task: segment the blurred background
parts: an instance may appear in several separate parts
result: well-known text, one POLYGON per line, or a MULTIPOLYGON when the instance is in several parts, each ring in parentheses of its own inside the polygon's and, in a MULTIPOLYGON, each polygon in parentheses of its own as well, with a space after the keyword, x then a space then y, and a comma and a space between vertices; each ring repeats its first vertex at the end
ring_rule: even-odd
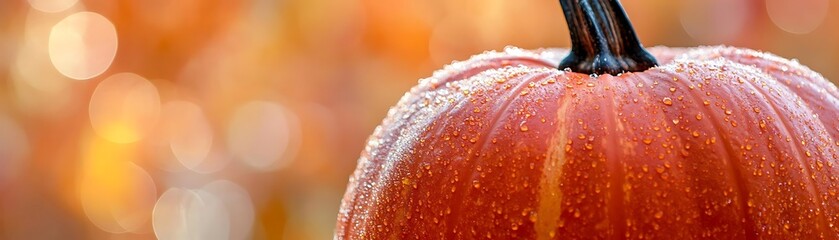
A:
MULTIPOLYGON (((465 60, 471 55, 512 45, 525 48, 568 47, 567 28, 557 1, 461 0, 260 0, 250 1, 158 0, 114 1, 62 0, 0 0, 0 239, 292 239, 331 239, 340 200, 366 139, 391 106, 415 83, 453 60, 465 60)), ((832 0, 623 0, 644 45, 690 46, 723 44, 757 49, 796 59, 834 81, 839 80, 839 2, 832 0)))

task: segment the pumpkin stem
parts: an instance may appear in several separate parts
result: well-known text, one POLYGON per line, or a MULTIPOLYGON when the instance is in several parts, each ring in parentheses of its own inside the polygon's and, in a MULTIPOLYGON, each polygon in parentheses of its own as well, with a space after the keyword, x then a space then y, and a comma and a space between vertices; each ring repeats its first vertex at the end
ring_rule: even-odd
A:
POLYGON ((607 73, 615 75, 624 72, 634 72, 646 70, 657 65, 656 59, 643 48, 619 0, 559 0, 563 10, 569 29, 572 45, 569 55, 562 60, 558 67, 560 69, 570 68, 573 72, 601 74, 607 73))

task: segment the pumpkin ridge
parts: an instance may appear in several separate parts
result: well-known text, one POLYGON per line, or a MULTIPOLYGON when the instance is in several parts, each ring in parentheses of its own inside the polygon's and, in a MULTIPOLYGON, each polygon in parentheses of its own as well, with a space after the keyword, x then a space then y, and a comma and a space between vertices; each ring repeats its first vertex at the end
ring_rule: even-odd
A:
MULTIPOLYGON (((352 174, 348 183, 348 188, 344 198, 351 197, 348 203, 343 201, 339 211, 339 221, 342 221, 348 224, 341 224, 343 234, 342 238, 348 236, 354 230, 353 227, 357 224, 352 224, 355 219, 356 211, 354 211, 359 202, 359 198, 363 197, 363 195, 357 193, 357 188, 366 186, 357 183, 357 181, 367 181, 368 178, 363 177, 364 171, 373 160, 371 154, 366 150, 371 149, 370 144, 375 141, 383 138, 384 126, 395 114, 398 110, 391 112, 390 110, 386 117, 380 125, 376 127, 370 137, 366 140, 367 142, 355 170, 352 174), (340 212, 340 211, 346 209, 347 211, 346 215, 340 212)), ((398 101, 399 103, 408 102, 413 94, 408 94, 398 101)), ((378 181, 378 179, 381 173, 377 171, 370 179, 378 181)), ((392 145, 387 145, 388 152, 391 146, 392 145)), ((364 211, 365 215, 370 211, 364 211)), ((361 229, 362 233, 367 229, 361 229)), ((398 106, 402 106, 399 104, 395 105, 398 106)))
MULTIPOLYGON (((451 214, 447 219, 446 225, 456 228, 458 225, 450 225, 451 222, 458 223, 462 215, 461 211, 463 204, 460 204, 467 193, 473 191, 469 186, 478 176, 476 165, 477 158, 476 157, 488 147, 489 139, 492 135, 488 135, 484 137, 479 137, 473 148, 467 151, 467 157, 463 160, 472 163, 467 166, 473 166, 469 175, 470 177, 461 183, 460 189, 464 189, 453 196, 449 202, 456 203, 452 209, 451 214)), ((518 85, 506 91, 504 96, 499 98, 504 100, 495 112, 490 121, 489 129, 488 133, 498 133, 493 130, 499 127, 502 118, 510 114, 509 108, 516 99, 520 96, 519 92, 530 83, 537 81, 541 77, 549 76, 554 77, 555 73, 533 72, 522 72, 525 73, 517 78, 522 80, 518 85)), ((469 97, 464 98, 468 101, 469 97)))
MULTIPOLYGON (((835 99, 839 99, 839 91, 837 91, 837 86, 826 80, 821 74, 798 62, 789 60, 772 53, 759 51, 751 49, 742 49, 731 47, 720 49, 720 52, 724 52, 730 54, 738 54, 738 50, 744 55, 746 55, 778 64, 794 69, 799 72, 804 76, 808 77, 803 79, 808 83, 814 85, 818 88, 824 89, 835 99)), ((742 64, 739 60, 734 62, 742 64)), ((758 70, 765 72, 762 68, 758 70)), ((768 75, 772 75, 767 73, 768 75)))
MULTIPOLYGON (((417 90, 405 95, 389 112, 387 117, 383 121, 377 129, 382 131, 375 131, 371 138, 380 141, 384 140, 390 142, 390 144, 381 144, 377 149, 380 153, 375 155, 367 150, 366 146, 364 151, 368 156, 366 164, 372 165, 378 160, 382 164, 386 165, 395 163, 399 160, 403 160, 405 157, 393 156, 399 152, 394 150, 398 145, 397 142, 406 137, 402 136, 388 136, 385 134, 393 134, 395 129, 408 129, 419 134, 423 128, 417 125, 428 126, 435 117, 430 117, 426 120, 428 124, 417 124, 417 121, 403 121, 393 120, 398 116, 406 115, 410 119, 418 119, 412 116, 422 113, 424 109, 413 107, 424 98, 422 94, 428 91, 440 91, 440 88, 435 90, 417 90)), ((371 194, 367 196, 368 202, 361 213, 365 216, 359 226, 367 226, 371 216, 376 214, 375 210, 382 204, 382 194, 386 194, 384 188, 388 179, 398 172, 386 170, 381 170, 388 168, 371 166, 375 171, 368 177, 357 177, 365 182, 376 184, 367 191, 363 191, 371 194)), ((348 223, 353 223, 354 215, 348 218, 348 223)), ((368 229, 363 227, 360 234, 365 234, 368 229)), ((355 194, 354 202, 363 195, 355 194)), ((416 142, 412 141, 410 149, 415 148, 416 142)), ((460 104, 469 99, 467 98, 462 98, 460 104)), ((346 232, 356 231, 347 227, 346 232)), ((449 91, 449 94, 458 93, 455 91, 449 91)), ((433 96, 438 99, 441 96, 433 96)), ((397 234, 395 231, 390 234, 397 234)), ((354 203, 353 206, 358 205, 354 203)))
MULTIPOLYGON (((757 233, 755 223, 748 211, 748 202, 749 192, 746 183, 746 179, 743 178, 743 169, 737 164, 735 164, 731 161, 740 161, 738 157, 734 155, 734 150, 732 147, 731 142, 723 131, 725 128, 720 125, 720 117, 714 111, 710 111, 706 108, 699 108, 702 113, 710 118, 709 121, 714 129, 720 137, 721 144, 727 156, 724 161, 730 170, 730 174, 737 188, 738 195, 738 201, 740 208, 740 213, 745 221, 742 221, 746 239, 757 239, 757 233)), ((697 103, 703 102, 701 97, 693 91, 689 91, 686 95, 691 97, 697 103)), ((680 60, 676 60, 671 64, 675 67, 679 64, 693 61, 680 60)), ((674 83, 685 85, 682 87, 689 88, 687 81, 677 81, 674 83)), ((664 74, 682 75, 674 72, 669 72, 664 74)), ((693 76, 688 75, 687 78, 693 78, 693 76)))
MULTIPOLYGON (((725 48, 727 49, 717 50, 720 54, 724 54, 724 58, 743 65, 755 68, 757 72, 762 72, 775 80, 791 92, 800 97, 814 112, 819 114, 819 119, 824 126, 828 127, 832 127, 839 130, 839 125, 831 125, 829 121, 835 121, 839 120, 839 113, 829 111, 839 109, 839 93, 836 86, 825 79, 821 75, 805 66, 793 61, 787 60, 773 54, 761 52, 749 49, 725 48), (788 68, 790 71, 778 71, 778 69, 763 69, 759 67, 755 67, 752 65, 764 65, 768 63, 778 65, 788 68), (792 82, 775 76, 780 74, 793 75, 789 77, 799 81, 792 82), (832 109, 825 109, 826 106, 834 108, 832 109), (822 113, 826 113, 832 116, 827 116, 822 113), (815 111, 818 109, 823 111, 815 111)), ((839 131, 829 133, 835 140, 839 140, 839 131)))
MULTIPOLYGON (((671 83, 679 92, 692 92, 696 90, 690 89, 690 80, 681 75, 671 72, 662 72, 658 75, 653 75, 661 78, 661 82, 671 83), (670 80, 675 76, 681 77, 682 80, 674 81, 670 80)), ((687 181, 685 187, 691 189, 701 189, 708 188, 695 178, 691 178, 702 174, 696 171, 695 164, 693 170, 682 169, 681 173, 687 181)), ((701 116, 708 116, 709 109, 701 105, 703 101, 701 95, 695 95, 688 93, 688 102, 696 108, 701 116)), ((702 212, 704 203, 702 198, 684 194, 683 204, 691 204, 696 212, 702 212)), ((735 178, 741 173, 730 170, 726 172, 724 180, 720 180, 721 186, 727 183, 738 187, 738 183, 742 181, 735 178)), ((703 229, 712 229, 723 224, 707 221, 713 221, 708 214, 701 214, 697 224, 702 224, 703 229)), ((705 149, 698 147, 699 154, 706 153, 728 153, 732 152, 722 145, 714 144, 709 148, 705 149)), ((718 126, 714 124, 716 120, 710 120, 702 121, 696 120, 700 127, 693 129, 700 129, 704 131, 708 129, 715 129, 707 132, 712 132, 716 130, 718 126)), ((691 136, 684 136, 676 139, 678 146, 676 149, 684 149, 685 146, 691 146, 692 141, 688 140, 691 136)), ((719 154, 718 158, 714 159, 728 166, 730 161, 733 159, 731 154, 719 154)), ((740 223, 739 228, 740 232, 729 231, 732 233, 729 237, 741 237, 746 236, 747 228, 740 223)), ((682 164, 694 164, 688 156, 681 155, 685 157, 676 159, 677 165, 682 164)), ((659 119, 668 119, 668 114, 662 111, 659 119)), ((699 234, 693 236, 703 236, 704 233, 687 231, 686 234, 699 234)), ((742 209, 736 208, 732 212, 743 214, 742 209)), ((659 98, 647 98, 653 101, 658 102, 663 101, 659 98)), ((733 201, 740 202, 741 197, 733 201)), ((739 218, 736 222, 742 222, 739 218)), ((691 134, 689 131, 684 134, 691 134)), ((723 135, 715 134, 720 136, 721 139, 723 135)), ((739 194, 746 191, 742 190, 739 194)))
MULTIPOLYGON (((811 164, 806 164, 803 160, 808 158, 803 153, 805 150, 795 143, 791 143, 794 147, 792 149, 798 157, 795 158, 802 168, 806 176, 804 178, 807 183, 807 188, 811 197, 819 207, 823 207, 824 205, 820 196, 820 191, 816 188, 815 184, 811 178, 813 174, 811 170, 811 164)), ((773 99, 768 97, 768 93, 765 92, 763 88, 757 86, 751 81, 747 80, 746 83, 758 94, 765 100, 771 108, 772 112, 777 116, 783 116, 777 106, 777 104, 773 99)), ((782 118, 778 118, 781 123, 780 131, 789 136, 794 136, 791 130, 790 124, 786 118, 780 117, 782 118)), ((761 69, 754 68, 761 72, 765 76, 764 77, 777 82, 786 90, 792 93, 791 95, 801 100, 801 98, 785 85, 761 69)), ((818 214, 824 226, 828 226, 829 222, 826 218, 824 214, 818 214)), ((743 65, 729 60, 733 65, 742 67, 753 68, 753 67, 743 65)), ((807 103, 803 108, 809 112, 814 112, 807 103)), ((815 117, 823 126, 827 126, 822 122, 821 118, 815 117)), ((818 233, 822 233, 821 229, 818 229, 818 233)), ((819 213, 823 211, 819 208, 819 213)))
MULTIPOLYGON (((606 208, 609 223, 612 227, 613 233, 612 237, 625 238, 627 232, 626 227, 626 218, 624 198, 626 194, 624 187, 626 175, 624 159, 619 157, 620 154, 615 152, 615 146, 620 146, 616 137, 605 137, 609 142, 609 147, 605 149, 605 156, 607 160, 610 178, 609 181, 612 187, 606 208)), ((603 82, 609 82, 608 90, 604 89, 603 91, 608 93, 609 97, 609 104, 603 104, 609 108, 600 108, 601 115, 603 114, 606 130, 603 132, 617 132, 617 125, 615 121, 617 121, 615 101, 618 99, 615 94, 615 85, 613 82, 618 77, 610 76, 609 80, 603 82)), ((630 73, 632 77, 639 79, 638 75, 630 73)))
MULTIPOLYGON (((470 98, 468 94, 463 94, 463 97, 459 99, 456 103, 454 102, 442 108, 443 110, 432 114, 429 118, 435 121, 442 118, 450 118, 451 113, 456 110, 460 106, 467 104, 469 102, 470 98)), ((394 238, 400 234, 404 234, 405 233, 400 224, 407 220, 403 217, 398 221, 393 221, 394 230, 391 234, 390 238, 394 238)), ((469 77, 450 81, 453 83, 467 80, 484 73, 493 69, 494 68, 487 68, 474 73, 474 74, 469 77)), ((436 89, 428 89, 424 91, 438 91, 444 89, 451 93, 459 93, 458 89, 453 89, 445 83, 446 88, 436 89)), ((406 169, 417 169, 422 159, 414 159, 406 169)), ((442 132, 446 130, 446 127, 441 127, 431 136, 443 136, 442 132)), ((427 133, 428 129, 418 129, 420 137, 421 139, 425 133, 427 133)), ((407 211, 411 210, 410 207, 403 207, 399 210, 407 211)), ((405 199, 405 205, 410 205, 409 199, 405 199)), ((396 139, 405 138, 405 136, 400 136, 396 139)), ((414 140, 415 147, 418 141, 414 140)), ((435 96, 432 98, 440 98, 440 96, 435 96)), ((403 161, 406 159, 398 159, 403 161)))
MULTIPOLYGON (((639 97, 639 103, 649 106, 655 104, 660 104, 662 100, 662 95, 656 93, 650 89, 636 87, 636 83, 642 83, 646 85, 653 85, 654 82, 659 81, 663 83, 672 78, 671 74, 659 71, 653 72, 649 72, 650 75, 645 76, 634 73, 630 73, 625 77, 634 81, 619 81, 616 83, 626 84, 622 89, 630 89, 627 93, 633 95, 640 94, 644 97, 639 97)), ((666 109, 661 109, 652 113, 648 112, 651 119, 670 119, 666 109)), ((684 146, 689 144, 684 138, 678 138, 676 142, 670 145, 679 146, 675 149, 681 149, 684 146)), ((646 155, 643 153, 632 155, 636 158, 642 158, 644 157, 655 158, 651 155, 646 155)), ((674 159, 677 165, 686 161, 686 159, 674 159)), ((669 237, 677 238, 685 232, 680 232, 669 237)), ((662 180, 664 182, 677 185, 676 181, 662 180)), ((635 134, 637 130, 630 131, 626 129, 623 131, 635 134)), ((681 173, 687 176, 691 176, 689 172, 683 171, 681 173)), ((624 171, 631 164, 625 162, 624 171)), ((667 160, 662 159, 658 159, 657 162, 667 162, 667 160)), ((686 202, 686 204, 696 204, 697 206, 700 204, 693 202, 686 202)), ((692 188, 698 184, 691 184, 687 187, 692 188)), ((645 238, 650 235, 636 235, 645 238)), ((632 202, 627 203, 632 209, 632 202)), ((687 195, 684 199, 691 200, 687 195)), ((629 159, 628 156, 622 159, 629 159)), ((628 194, 625 190, 623 194, 628 194)), ((632 217, 627 217, 624 219, 629 219, 632 217)), ((628 175, 625 171, 624 176, 628 175)), ((639 222, 641 225, 646 223, 639 222)), ((653 223, 648 221, 646 224, 653 223)), ((631 199, 637 202, 637 199, 631 199)), ((632 212, 627 214, 631 216, 632 212)), ((612 146, 620 146, 616 144, 612 146)), ((630 135, 625 133, 626 136, 630 135)), ((618 112, 616 110, 612 112, 618 112)), ((626 236, 625 234, 620 236, 626 236)))
MULTIPOLYGON (((806 82, 813 85, 817 88, 825 89, 827 93, 835 99, 839 100, 839 88, 835 85, 825 79, 821 74, 798 62, 789 60, 769 52, 765 52, 746 48, 740 48, 724 45, 719 45, 715 46, 701 46, 680 55, 676 59, 686 59, 711 60, 710 56, 714 56, 721 57, 732 62, 747 66, 753 65, 755 63, 744 61, 746 56, 757 60, 761 60, 775 64, 784 66, 796 71, 800 72, 806 82), (732 57, 738 57, 734 60, 732 57)), ((764 69, 758 69, 762 72, 767 73, 764 69)), ((783 81, 777 81, 783 84, 783 81)))
POLYGON ((556 120, 555 129, 552 136, 548 141, 549 148, 545 158, 539 180, 542 184, 537 195, 538 202, 537 213, 538 218, 534 226, 536 234, 536 238, 540 240, 550 239, 550 231, 555 233, 557 222, 561 219, 562 207, 562 201, 564 197, 564 193, 560 187, 562 181, 562 177, 565 172, 564 167, 567 160, 566 152, 557 146, 566 146, 568 143, 568 135, 571 130, 569 126, 568 119, 562 117, 571 105, 571 101, 567 99, 568 93, 564 91, 557 101, 558 107, 554 114, 556 114, 556 120), (550 192, 546 193, 544 191, 555 191, 556 197, 551 198, 550 192), (554 174, 546 173, 549 170, 557 172, 554 174), (550 174, 550 175, 556 175, 551 178, 546 175, 550 174), (549 201, 555 205, 544 203, 549 201))

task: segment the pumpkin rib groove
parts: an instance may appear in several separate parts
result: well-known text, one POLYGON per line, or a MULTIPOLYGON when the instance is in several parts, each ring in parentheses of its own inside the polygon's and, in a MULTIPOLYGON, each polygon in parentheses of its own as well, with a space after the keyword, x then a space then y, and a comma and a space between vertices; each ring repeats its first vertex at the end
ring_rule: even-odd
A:
MULTIPOLYGON (((468 95, 463 94, 464 96, 455 103, 451 103, 451 104, 447 106, 441 108, 445 109, 429 118, 431 119, 451 118, 452 113, 460 107, 468 103, 470 99, 468 95)), ((470 75, 466 78, 451 81, 451 83, 467 80, 493 68, 488 68, 474 73, 470 75)), ((439 127, 433 136, 442 136, 443 131, 446 131, 446 127, 439 127)), ((446 83, 445 85, 447 90, 452 93, 459 93, 459 91, 455 91, 455 89, 450 89, 446 83)), ((416 169, 416 167, 420 161, 414 161, 411 168, 407 169, 416 169)), ((404 229, 403 232, 399 232, 395 231, 392 236, 396 236, 396 234, 405 234, 404 229)), ((403 208, 403 210, 411 210, 407 208, 403 208)), ((400 223, 393 223, 398 226, 400 223)), ((410 202, 406 202, 407 205, 410 202)), ((428 131, 426 130, 420 130, 423 131, 428 131)))
MULTIPOLYGON (((626 239, 626 218, 624 198, 626 194, 623 186, 625 182, 626 173, 623 169, 625 165, 623 158, 620 158, 618 153, 615 152, 615 147, 620 146, 616 137, 606 137, 611 147, 605 148, 605 154, 609 165, 609 173, 611 177, 609 180, 612 187, 608 202, 606 209, 608 212, 610 225, 614 228, 612 238, 626 239)), ((609 109, 601 108, 606 126, 606 132, 612 131, 613 133, 617 133, 616 121, 617 117, 615 113, 617 109, 615 102, 617 99, 614 92, 614 81, 622 79, 617 79, 611 75, 609 81, 602 81, 610 83, 611 90, 605 90, 609 95, 609 103, 604 105, 609 109)), ((633 74, 632 76, 638 79, 637 75, 633 74)))
MULTIPOLYGON (((702 105, 704 99, 701 94, 697 95, 695 89, 691 89, 692 82, 691 78, 672 72, 663 72, 654 76, 659 77, 661 82, 667 82, 678 88, 679 92, 686 93, 688 100, 684 101, 686 105, 690 105, 696 109, 699 115, 709 117, 712 110, 702 105), (672 81, 675 76, 683 80, 672 81)), ((746 188, 739 185, 745 181, 740 179, 741 173, 729 168, 721 167, 725 173, 725 177, 721 179, 715 179, 721 186, 725 185, 738 189, 736 193, 739 196, 733 201, 739 203, 739 206, 746 206, 746 200, 743 199, 747 192, 746 188)), ((712 160, 718 163, 729 167, 736 157, 731 154, 731 151, 722 144, 714 144, 707 148, 698 147, 699 154, 714 154, 718 157, 712 160)), ((682 164, 691 165, 692 169, 682 171, 688 181, 684 186, 691 189, 702 189, 707 187, 703 185, 700 178, 693 178, 697 176, 703 176, 703 172, 697 169, 696 165, 700 165, 686 156, 677 160, 682 164)), ((700 129, 709 136, 722 138, 717 122, 713 119, 708 119, 704 121, 697 120, 696 124, 700 125, 695 129, 700 129)), ((691 203, 696 212, 702 212, 703 207, 706 205, 705 198, 685 194, 685 204, 691 203)), ((746 226, 742 223, 741 219, 737 219, 738 226, 731 226, 736 230, 731 230, 729 235, 725 236, 732 238, 743 238, 749 234, 746 226)), ((709 223, 702 220, 715 221, 707 214, 701 214, 700 221, 704 229, 712 229, 721 225, 718 221, 709 223)), ((681 144, 677 149, 684 149, 685 146, 690 146, 692 141, 690 140, 691 136, 688 135, 678 138, 678 143, 681 144)), ((747 215, 743 215, 746 211, 742 208, 732 208, 732 213, 741 215, 744 220, 747 215)), ((694 231, 687 234, 698 234, 696 235, 686 235, 696 237, 704 233, 694 231)), ((700 141, 695 144, 703 144, 700 141)), ((691 134, 689 131, 684 134, 691 134)), ((682 112, 682 110, 677 110, 677 112, 682 112)), ((666 119, 664 115, 661 119, 666 119)))
MULTIPOLYGON (((812 174, 811 165, 804 162, 808 157, 803 154, 804 150, 797 144, 793 142, 789 144, 794 146, 788 149, 793 150, 798 157, 795 158, 802 167, 805 174, 804 181, 806 181, 808 191, 815 202, 820 207, 824 206, 820 197, 820 191, 816 188, 815 184, 811 178, 812 174)), ((764 89, 755 85, 750 81, 743 81, 746 83, 767 102, 775 116, 782 116, 775 99, 769 97, 768 93, 765 92, 764 89)), ((790 124, 787 119, 783 117, 778 118, 781 123, 781 131, 788 136, 794 137, 790 124)), ((772 81, 779 82, 779 81, 762 70, 758 69, 757 70, 764 74, 764 77, 772 81)), ((777 84, 782 86, 796 98, 801 99, 797 94, 784 84, 777 84)), ((823 214, 819 214, 821 221, 824 226, 828 226, 828 221, 823 214)), ((810 108, 810 104, 806 104, 802 107, 808 112, 815 112, 810 108)), ((815 118, 824 126, 820 118, 815 118)), ((823 232, 820 227, 817 232, 821 233, 823 232)), ((822 212, 820 208, 818 212, 822 212)), ((733 63, 739 65, 741 64, 733 63)))
MULTIPOLYGON (((524 75, 516 77, 521 80, 516 86, 510 89, 502 97, 498 97, 503 101, 498 109, 494 112, 494 116, 491 118, 488 133, 495 133, 494 129, 498 128, 503 118, 512 114, 508 111, 513 102, 521 95, 517 94, 530 83, 540 79, 540 76, 553 75, 552 74, 537 72, 526 72, 524 75)), ((461 203, 466 194, 474 190, 469 187, 478 175, 477 172, 477 157, 483 152, 490 142, 486 140, 492 136, 488 135, 485 137, 480 137, 471 150, 466 152, 466 165, 471 167, 470 177, 461 183, 460 189, 466 189, 452 196, 450 201, 454 203, 461 203)), ((446 225, 457 228, 457 225, 448 225, 451 223, 457 223, 463 215, 462 210, 463 204, 455 204, 456 207, 452 208, 452 212, 447 219, 446 225)), ((464 98, 468 101, 469 97, 464 98)))
MULTIPOLYGON (((643 97, 639 98, 639 103, 648 106, 657 106, 662 100, 664 96, 653 91, 648 91, 644 88, 639 88, 634 85, 636 84, 627 84, 623 89, 630 89, 633 95, 641 94, 643 97)), ((623 83, 642 83, 646 86, 654 86, 655 81, 665 83, 672 78, 672 75, 668 73, 662 73, 656 74, 653 69, 649 70, 650 76, 642 77, 641 75, 633 73, 626 76, 633 78, 635 81, 623 81, 623 83)), ((670 119, 667 109, 660 109, 661 111, 647 112, 653 114, 649 117, 652 119, 670 119)), ((677 146, 676 149, 682 149, 683 146, 688 145, 687 140, 678 137, 677 142, 671 145, 677 146)), ((701 203, 690 201, 692 202, 686 202, 690 200, 689 196, 685 195, 686 204, 695 204, 698 209, 701 203)), ((686 186, 690 188, 699 189, 697 184, 690 183, 686 186)), ((678 232, 679 233, 667 237, 678 238, 683 234, 683 232, 678 232)), ((683 171, 680 173, 690 176, 691 172, 683 171)), ((684 162, 684 159, 676 158, 675 162, 684 162)), ((649 235, 640 235, 644 237, 649 237, 649 235)), ((648 155, 647 157, 652 157, 654 156, 648 155)), ((659 159, 661 161, 665 161, 667 160, 659 159)), ((675 229, 673 233, 677 233, 675 229)), ((676 183, 670 182, 675 185, 676 183)))
MULTIPOLYGON (((724 161, 729 167, 731 176, 737 188, 741 216, 746 220, 742 221, 746 239, 757 239, 758 235, 756 229, 755 223, 748 211, 748 203, 749 191, 746 185, 746 179, 743 178, 743 171, 738 164, 732 162, 741 160, 735 155, 730 141, 723 132, 725 128, 720 125, 720 117, 714 111, 710 111, 706 108, 698 108, 704 115, 708 116, 713 130, 717 131, 716 135, 720 136, 723 148, 727 156, 724 161)), ((697 103, 703 102, 702 98, 693 91, 687 91, 689 96, 697 103)), ((689 88, 687 81, 677 81, 674 83, 685 85, 682 87, 689 88)), ((675 75, 680 75, 682 74, 669 73, 675 75)), ((693 78, 689 76, 682 78, 693 78)))
MULTIPOLYGON (((702 175, 701 171, 697 171, 695 166, 701 163, 690 162, 691 160, 687 155, 682 155, 674 160, 679 164, 689 165, 693 167, 684 167, 681 171, 686 180, 683 186, 688 189, 701 189, 706 188, 699 178, 690 179, 693 177, 702 175)), ((688 79, 677 81, 672 81, 673 76, 678 76, 672 73, 662 73, 662 74, 650 76, 651 79, 658 77, 659 82, 672 84, 671 87, 677 87, 677 91, 684 92, 689 92, 694 91, 689 88, 688 79), (677 82, 683 82, 686 84, 681 85, 677 82)), ((683 197, 682 204, 689 205, 694 208, 683 210, 685 215, 690 214, 690 211, 701 212, 705 204, 704 199, 685 193, 683 197)), ((676 133, 677 135, 686 134, 684 137, 679 137, 675 139, 675 149, 685 149, 686 146, 691 146, 690 132, 686 128, 684 133, 676 133)), ((679 119, 683 112, 679 110, 672 112, 667 107, 663 107, 660 116, 654 117, 657 119, 679 119)), ((698 219, 694 224, 702 225, 704 229, 712 229, 722 224, 717 223, 709 224, 706 222, 711 215, 705 214, 700 214, 698 219)), ((730 171, 724 180, 717 179, 721 185, 727 183, 736 185, 738 181, 736 178, 736 172, 730 171)), ((675 236, 691 238, 700 236, 704 233, 689 230, 673 235, 675 236)), ((696 124, 701 124, 703 130, 715 128, 712 121, 703 121, 696 124)), ((648 100, 655 102, 660 102, 662 98, 669 95, 659 94, 657 98, 651 97, 656 93, 652 91, 652 94, 648 94, 648 100)), ((686 101, 693 104, 703 114, 707 115, 705 108, 701 106, 701 101, 686 101)), ((745 227, 741 227, 742 231, 727 236, 732 238, 745 236, 745 227)), ((730 152, 722 146, 715 145, 712 149, 723 152, 730 152)), ((707 150, 697 147, 697 151, 708 151, 713 152, 713 150, 707 150)), ((726 160, 718 161, 725 163, 732 160, 726 160)), ((686 106, 690 103, 682 103, 686 106)), ((673 185, 680 185, 674 182, 673 185)))

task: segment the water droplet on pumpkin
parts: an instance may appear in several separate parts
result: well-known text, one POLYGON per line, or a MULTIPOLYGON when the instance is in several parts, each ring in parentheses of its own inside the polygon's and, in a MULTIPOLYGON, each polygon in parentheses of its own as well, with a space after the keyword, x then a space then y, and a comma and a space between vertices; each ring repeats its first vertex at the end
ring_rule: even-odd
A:
POLYGON ((657 220, 658 219, 662 218, 664 213, 662 212, 664 211, 659 211, 655 213, 654 216, 657 220))
POLYGON ((755 113, 760 113, 761 111, 761 109, 757 107, 754 107, 753 110, 755 113))
POLYGON ((702 120, 703 118, 703 117, 702 113, 697 113, 695 117, 697 121, 698 120, 702 120))
POLYGON ((668 97, 664 97, 666 98, 663 98, 662 102, 666 105, 671 106, 673 103, 672 99, 668 97))
POLYGON ((649 138, 645 138, 644 140, 643 138, 643 142, 648 145, 650 145, 652 141, 653 140, 649 138))
POLYGON ((525 132, 529 131, 529 129, 527 125, 522 124, 521 126, 520 124, 520 131, 525 132))
POLYGON ((725 112, 726 115, 731 115, 732 113, 733 112, 729 109, 726 109, 725 112))
POLYGON ((480 188, 480 182, 476 180, 474 180, 472 186, 473 184, 473 187, 477 189, 480 188))
POLYGON ((693 131, 692 134, 693 137, 699 137, 700 135, 701 134, 697 131, 693 131))
POLYGON ((710 105, 710 101, 708 100, 703 100, 703 105, 707 106, 710 105))
MULTIPOLYGON (((661 167, 657 167, 656 170, 656 172, 661 174, 662 173, 665 171, 665 168, 661 167)), ((668 165, 665 165, 666 168, 668 165)))
POLYGON ((675 87, 671 87, 669 88, 670 92, 675 92, 676 90, 676 88, 675 87))
POLYGON ((535 223, 538 219, 538 216, 536 212, 531 212, 529 218, 530 221, 535 223))

